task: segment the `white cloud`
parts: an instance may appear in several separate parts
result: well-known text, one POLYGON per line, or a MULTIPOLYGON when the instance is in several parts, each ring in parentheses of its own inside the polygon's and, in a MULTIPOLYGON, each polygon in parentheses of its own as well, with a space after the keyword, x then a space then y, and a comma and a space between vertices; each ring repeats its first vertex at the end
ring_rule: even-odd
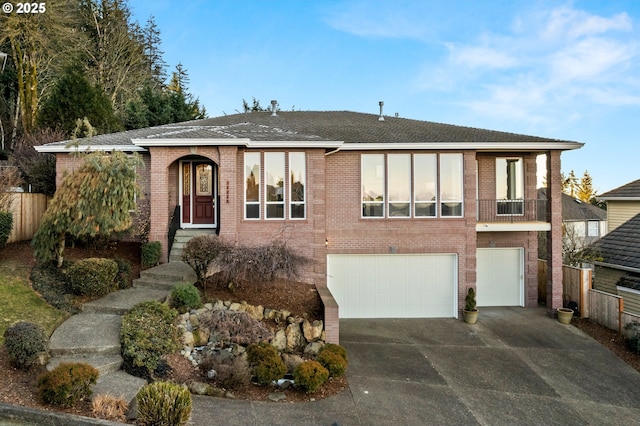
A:
POLYGON ((570 40, 582 37, 603 34, 613 31, 622 31, 627 32, 632 31, 633 27, 630 17, 625 13, 618 14, 610 18, 606 18, 590 14, 584 11, 572 9, 568 7, 562 7, 550 11, 541 32, 542 37, 546 39, 563 40, 570 40))
POLYGON ((465 66, 471 68, 509 68, 517 64, 517 59, 512 56, 509 52, 504 52, 490 47, 482 46, 464 46, 459 48, 450 44, 449 46, 450 50, 451 60, 453 64, 465 66))

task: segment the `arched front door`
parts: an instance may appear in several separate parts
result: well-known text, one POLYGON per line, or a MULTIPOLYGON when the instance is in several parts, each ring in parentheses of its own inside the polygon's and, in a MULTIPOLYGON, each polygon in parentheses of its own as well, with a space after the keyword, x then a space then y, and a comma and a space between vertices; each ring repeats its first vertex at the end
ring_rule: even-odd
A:
POLYGON ((181 227, 216 227, 217 170, 216 165, 210 162, 194 160, 190 161, 185 160, 181 162, 181 208, 182 214, 181 223, 181 227))

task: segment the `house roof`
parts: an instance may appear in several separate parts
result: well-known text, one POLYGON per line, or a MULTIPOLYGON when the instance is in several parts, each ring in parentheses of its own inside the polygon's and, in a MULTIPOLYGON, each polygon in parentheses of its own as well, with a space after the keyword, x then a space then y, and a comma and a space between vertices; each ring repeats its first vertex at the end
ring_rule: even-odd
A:
MULTIPOLYGON (((605 221, 607 220, 607 211, 592 204, 583 202, 564 193, 562 193, 562 217, 563 221, 586 221, 590 220, 605 221)), ((540 199, 546 199, 546 188, 538 188, 538 195, 540 199)))
MULTIPOLYGON (((139 150, 143 147, 156 145, 205 144, 223 143, 248 146, 264 146, 272 142, 301 146, 312 144, 324 145, 329 148, 352 149, 385 149, 388 144, 393 149, 409 149, 421 144, 433 149, 460 149, 469 148, 481 150, 528 149, 575 149, 581 147, 583 143, 438 123, 387 116, 381 122, 378 115, 346 111, 306 112, 290 112, 278 112, 276 116, 269 112, 257 112, 237 114, 109 134, 105 134, 78 140, 81 146, 97 149, 126 149, 139 150)), ((68 140, 38 147, 41 152, 63 152, 68 140)))
POLYGON ((634 272, 640 272, 640 214, 638 214, 609 233, 595 242, 591 246, 602 259, 603 260, 595 263, 599 265, 634 272))
POLYGON ((640 179, 634 181, 609 191, 605 193, 598 196, 599 199, 607 201, 614 200, 640 200, 640 179))

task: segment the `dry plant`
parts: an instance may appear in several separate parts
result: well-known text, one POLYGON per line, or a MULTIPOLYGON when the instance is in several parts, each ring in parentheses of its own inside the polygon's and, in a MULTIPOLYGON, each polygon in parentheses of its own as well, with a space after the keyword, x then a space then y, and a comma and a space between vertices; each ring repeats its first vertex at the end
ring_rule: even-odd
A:
POLYGON ((18 168, 9 166, 7 167, 0 167, 0 211, 10 211, 13 200, 13 193, 9 191, 13 188, 18 187, 23 183, 19 173, 18 168))
POLYGON ((126 415, 128 411, 128 403, 121 397, 119 398, 109 394, 101 394, 92 399, 92 411, 95 417, 109 421, 124 422, 126 421, 126 415))

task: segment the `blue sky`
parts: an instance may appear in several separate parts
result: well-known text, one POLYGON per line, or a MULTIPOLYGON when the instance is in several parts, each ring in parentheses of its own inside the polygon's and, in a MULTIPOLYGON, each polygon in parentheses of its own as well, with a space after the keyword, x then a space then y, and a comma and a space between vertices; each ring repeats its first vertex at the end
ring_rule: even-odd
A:
POLYGON ((258 99, 265 108, 275 98, 282 110, 344 110, 378 113, 378 101, 384 101, 385 114, 423 120, 584 142, 583 149, 564 153, 562 169, 567 174, 572 168, 579 178, 588 169, 600 194, 640 177, 640 1, 501 1, 337 0, 317 1, 289 0, 216 1, 138 0, 129 2, 135 18, 142 24, 153 14, 161 32, 162 46, 170 71, 180 61, 190 74, 190 92, 199 98, 210 116, 234 113, 242 107, 242 99, 258 99))

